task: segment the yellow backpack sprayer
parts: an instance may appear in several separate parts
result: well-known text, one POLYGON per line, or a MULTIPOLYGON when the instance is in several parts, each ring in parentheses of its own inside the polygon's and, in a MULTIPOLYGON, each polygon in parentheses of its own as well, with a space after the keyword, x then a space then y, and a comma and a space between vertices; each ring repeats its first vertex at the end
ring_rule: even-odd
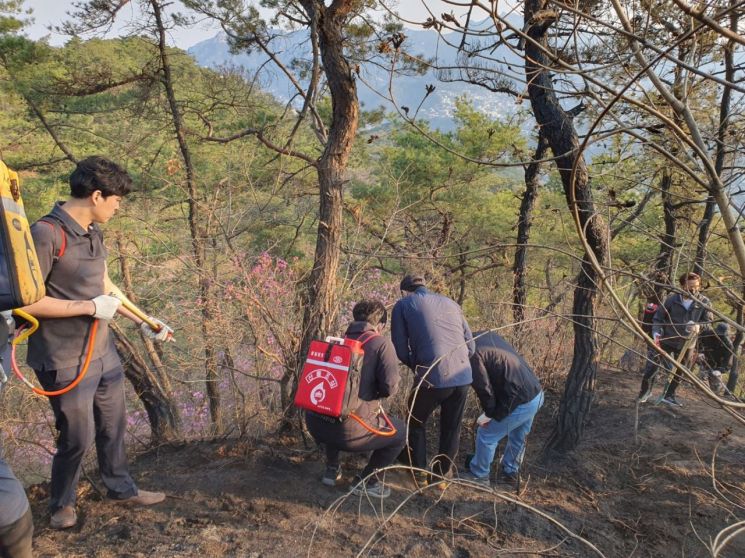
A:
MULTIPOLYGON (((37 394, 51 397, 61 395, 75 388, 86 376, 92 355, 100 320, 94 320, 91 325, 85 359, 77 376, 70 384, 59 390, 47 391, 34 386, 21 372, 16 361, 16 348, 39 328, 38 320, 20 308, 33 304, 45 296, 46 290, 21 195, 19 176, 0 161, 0 310, 2 314, 2 330, 13 334, 14 324, 10 314, 20 317, 27 322, 16 331, 11 340, 10 363, 14 374, 37 394)), ((153 330, 157 331, 161 328, 128 300, 120 297, 123 306, 148 323, 153 330)), ((60 229, 60 246, 55 256, 57 261, 63 256, 66 244, 66 232, 58 225, 45 221, 47 225, 60 229)), ((0 339, 0 385, 8 379, 2 365, 6 339, 0 339)))

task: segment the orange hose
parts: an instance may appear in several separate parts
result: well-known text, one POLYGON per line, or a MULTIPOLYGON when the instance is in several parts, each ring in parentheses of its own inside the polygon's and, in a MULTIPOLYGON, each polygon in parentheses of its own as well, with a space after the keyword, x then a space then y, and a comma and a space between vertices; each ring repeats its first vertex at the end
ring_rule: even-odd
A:
MULTIPOLYGON (((19 368, 16 361, 16 349, 17 345, 13 344, 11 350, 11 364, 14 374, 22 381, 31 387, 34 393, 49 397, 59 396, 68 392, 77 386, 83 379, 87 373, 94 349, 99 320, 95 319, 91 326, 89 341, 85 359, 79 373, 73 381, 67 386, 59 390, 52 391, 48 391, 35 387, 24 377, 19 368)), ((23 326, 18 333, 22 332, 23 326)))
POLYGON ((354 413, 350 413, 350 417, 354 419, 359 423, 367 430, 376 435, 384 437, 391 437, 397 434, 397 430, 384 411, 381 408, 381 413, 389 429, 390 430, 379 430, 365 423, 363 419, 354 413))

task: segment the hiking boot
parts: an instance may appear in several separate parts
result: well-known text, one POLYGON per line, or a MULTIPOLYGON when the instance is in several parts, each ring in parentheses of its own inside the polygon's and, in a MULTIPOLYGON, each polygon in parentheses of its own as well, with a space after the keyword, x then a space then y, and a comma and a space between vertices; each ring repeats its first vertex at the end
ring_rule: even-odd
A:
POLYGON ((460 474, 460 479, 466 481, 474 483, 490 488, 490 480, 488 476, 484 477, 479 477, 472 473, 470 469, 460 474))
POLYGON ((341 467, 327 466, 321 480, 322 484, 333 487, 342 478, 341 467))
POLYGON ((511 473, 501 469, 498 476, 498 482, 504 484, 517 484, 519 477, 519 473, 517 472, 511 473))
POLYGON ((667 395, 660 401, 663 403, 673 406, 681 407, 684 405, 679 401, 678 401, 674 395, 667 395))
POLYGON ((164 501, 166 496, 161 492, 154 492, 142 490, 139 490, 137 494, 128 498, 122 499, 115 499, 114 502, 124 504, 146 506, 157 504, 164 501))
POLYGON ((65 506, 52 513, 50 520, 50 528, 57 530, 67 529, 75 526, 77 522, 77 517, 76 512, 73 506, 65 506))
POLYGON ((384 499, 390 496, 391 492, 390 488, 386 487, 383 482, 372 482, 368 479, 367 483, 360 482, 355 485, 352 490, 352 493, 356 495, 362 495, 364 494, 372 498, 384 499))

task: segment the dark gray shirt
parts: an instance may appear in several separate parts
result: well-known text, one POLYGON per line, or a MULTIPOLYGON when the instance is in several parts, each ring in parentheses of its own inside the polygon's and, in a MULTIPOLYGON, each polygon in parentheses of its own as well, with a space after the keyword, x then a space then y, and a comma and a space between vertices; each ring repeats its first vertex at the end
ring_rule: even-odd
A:
MULTIPOLYGON (((37 222, 30 228, 49 297, 66 300, 89 300, 104 293, 104 281, 107 251, 104 246, 102 233, 97 224, 91 224, 86 232, 63 208, 63 202, 57 202, 51 212, 43 220, 53 223, 54 227, 42 222, 37 222), (61 249, 63 232, 66 245, 63 255, 55 262, 55 258, 61 249)), ((88 315, 75 317, 40 319, 40 329, 29 338, 27 364, 37 371, 56 370, 80 365, 84 360, 93 318, 88 315)), ((110 342, 107 321, 101 320, 98 327, 92 359, 101 358, 114 349, 110 342)))

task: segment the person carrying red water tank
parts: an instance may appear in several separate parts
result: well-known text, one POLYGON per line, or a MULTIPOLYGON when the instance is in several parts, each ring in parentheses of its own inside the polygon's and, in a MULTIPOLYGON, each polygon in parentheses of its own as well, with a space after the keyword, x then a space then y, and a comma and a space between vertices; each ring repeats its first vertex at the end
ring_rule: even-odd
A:
POLYGON ((165 499, 164 493, 139 490, 129 472, 124 444, 126 426, 123 369, 106 324, 118 313, 141 325, 142 333, 158 341, 168 340, 172 330, 159 321, 160 329, 156 332, 139 317, 121 306, 122 293, 109 279, 106 261, 107 254, 99 225, 108 222, 116 213, 123 198, 131 191, 132 181, 127 172, 113 162, 94 155, 78 162, 70 178, 71 197, 66 202, 57 202, 50 213, 35 223, 31 230, 47 293, 41 300, 21 309, 39 320, 40 328, 29 340, 27 361, 45 390, 62 392, 82 372, 81 364, 87 361, 86 375, 73 389, 49 399, 55 418, 58 432, 57 449, 52 464, 50 510, 50 526, 56 530, 76 526, 76 494, 83 456, 95 440, 100 474, 111 500, 149 506, 165 499))
POLYGON ((349 416, 342 420, 323 415, 312 411, 306 411, 306 422, 309 432, 318 443, 326 446, 326 468, 321 480, 326 486, 333 486, 342 478, 339 455, 343 451, 357 453, 372 452, 367 464, 355 480, 354 493, 366 492, 370 496, 384 498, 390 495, 390 490, 374 472, 392 464, 405 445, 405 427, 400 419, 384 416, 381 404, 383 400, 392 396, 397 392, 400 380, 397 357, 391 341, 380 335, 387 321, 387 311, 381 302, 372 300, 362 300, 353 307, 353 321, 346 330, 345 337, 362 342, 364 351, 359 384, 359 406, 353 410, 355 416, 349 416), (391 423, 395 430, 395 435, 380 435, 365 427, 356 417, 373 428, 386 429, 386 434, 392 434, 391 423), (366 482, 359 482, 367 478, 366 482))

